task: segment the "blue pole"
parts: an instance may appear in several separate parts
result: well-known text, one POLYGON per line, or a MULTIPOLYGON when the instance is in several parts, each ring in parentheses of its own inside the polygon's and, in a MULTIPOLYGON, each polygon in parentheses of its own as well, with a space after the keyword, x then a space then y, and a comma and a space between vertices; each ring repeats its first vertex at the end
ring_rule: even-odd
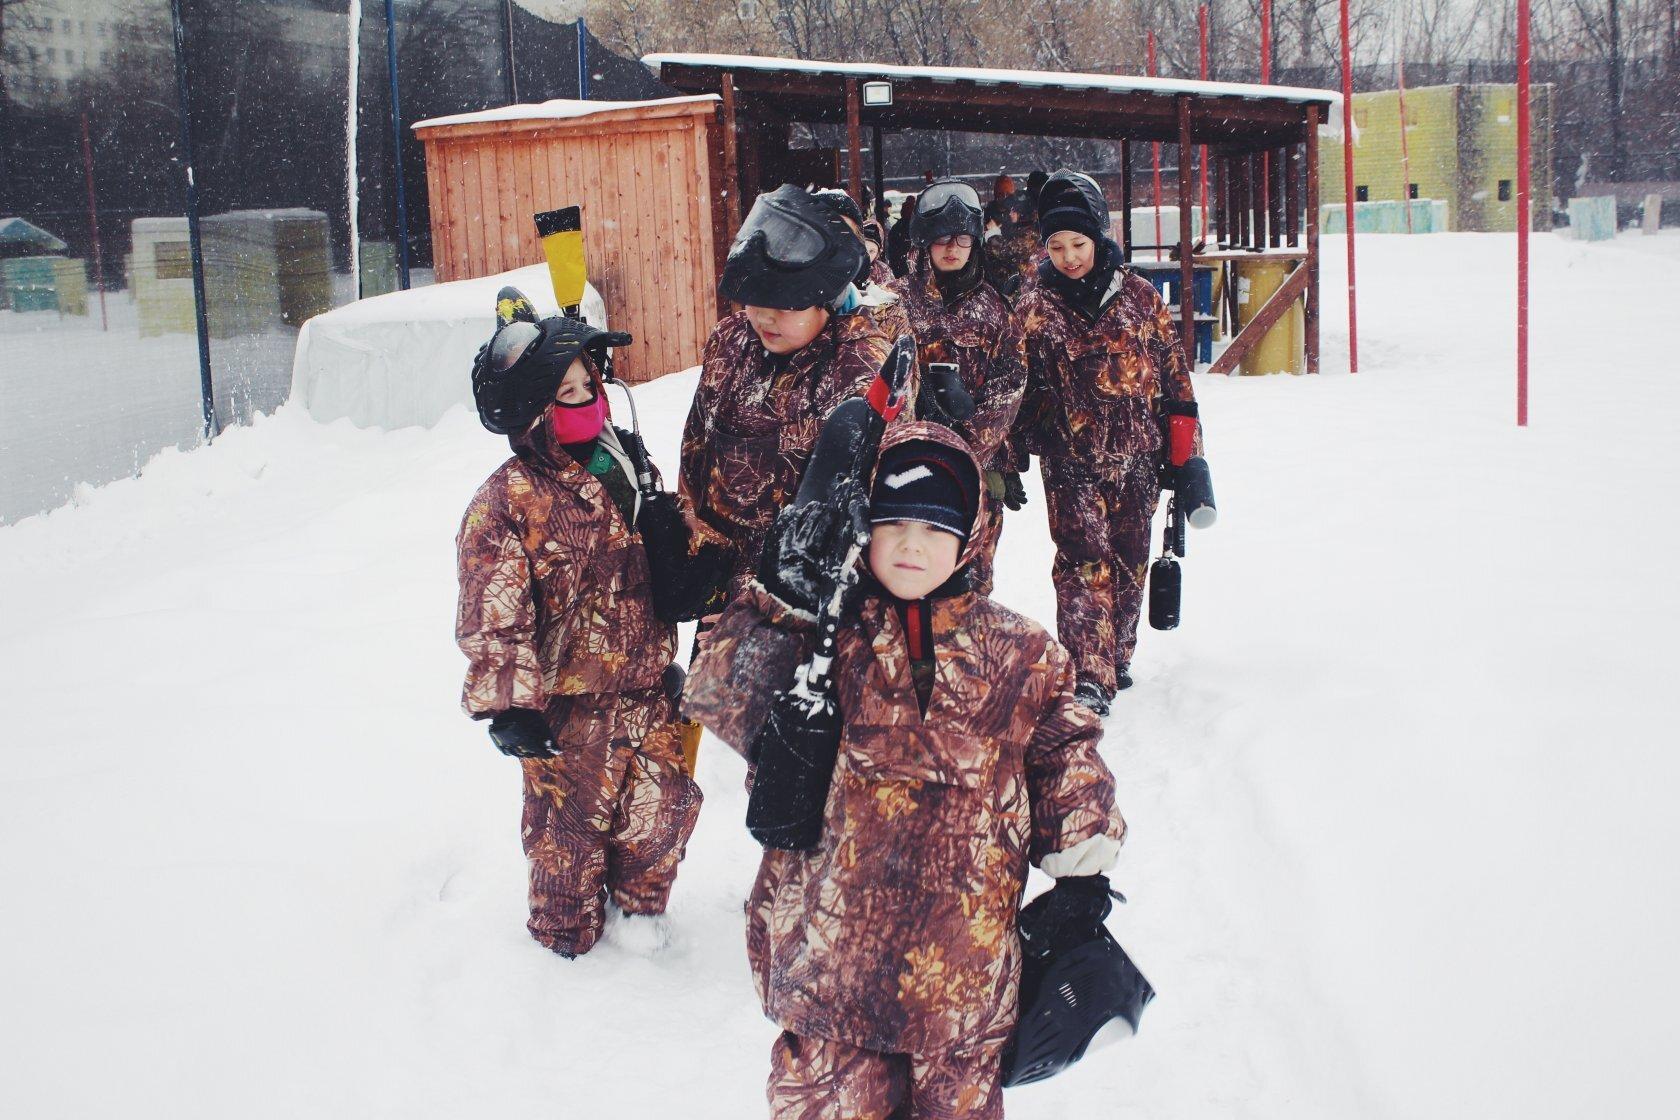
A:
POLYGON ((393 136, 393 152, 395 168, 396 213, 399 286, 402 291, 410 288, 410 270, 408 246, 408 229, 403 154, 403 134, 400 109, 397 48, 395 27, 394 0, 384 0, 387 28, 387 54, 390 94, 390 111, 393 136))
POLYGON ((576 22, 578 73, 578 96, 580 100, 590 99, 588 66, 587 61, 587 33, 584 19, 580 16, 576 22))
POLYGON ((185 190, 201 384, 201 402, 204 438, 207 442, 220 433, 216 412, 210 359, 203 257, 199 223, 193 143, 190 119, 190 102, 186 55, 186 34, 179 0, 171 0, 180 138, 186 179, 185 190))

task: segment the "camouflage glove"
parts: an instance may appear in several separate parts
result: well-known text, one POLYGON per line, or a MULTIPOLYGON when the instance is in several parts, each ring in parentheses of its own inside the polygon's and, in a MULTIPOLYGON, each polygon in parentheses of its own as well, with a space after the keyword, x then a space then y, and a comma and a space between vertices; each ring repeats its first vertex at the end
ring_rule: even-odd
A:
POLYGON ((856 480, 848 478, 835 483, 833 504, 810 502, 785 508, 778 514, 766 538, 758 570, 758 581, 764 589, 788 606, 811 615, 818 615, 843 571, 852 546, 859 540, 867 541, 869 535, 868 496, 856 480))
POLYGON ((1028 504, 1028 499, 1021 474, 1017 471, 1008 471, 1002 473, 1004 488, 1002 500, 1006 508, 1011 511, 1018 511, 1028 504))
POLYGON ((489 732, 492 742, 500 752, 511 757, 540 759, 553 758, 556 753, 552 734, 541 714, 531 709, 515 708, 494 714, 490 722, 489 732))

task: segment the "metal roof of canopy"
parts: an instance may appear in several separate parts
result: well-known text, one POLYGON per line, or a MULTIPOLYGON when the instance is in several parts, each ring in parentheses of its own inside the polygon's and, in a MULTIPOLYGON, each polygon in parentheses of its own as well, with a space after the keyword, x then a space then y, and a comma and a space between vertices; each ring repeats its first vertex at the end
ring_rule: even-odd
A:
POLYGON ((1183 95, 1189 103, 1191 140, 1238 151, 1269 148, 1301 139, 1309 106, 1318 106, 1320 122, 1332 121, 1340 95, 1326 90, 1129 76, 949 67, 908 67, 874 63, 840 63, 752 56, 660 53, 643 57, 663 82, 685 92, 718 93, 728 72, 744 105, 750 103, 754 114, 817 123, 845 123, 848 81, 891 81, 894 105, 862 108, 864 124, 887 128, 1172 141, 1179 140, 1177 101, 1183 95))

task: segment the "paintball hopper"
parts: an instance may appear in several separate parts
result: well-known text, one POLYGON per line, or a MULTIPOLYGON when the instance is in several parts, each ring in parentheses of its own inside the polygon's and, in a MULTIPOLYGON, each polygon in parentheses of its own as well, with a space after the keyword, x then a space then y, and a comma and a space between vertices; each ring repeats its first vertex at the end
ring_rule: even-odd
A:
POLYGON ((534 219, 547 262, 558 305, 567 314, 577 318, 588 276, 583 235, 581 229, 581 209, 576 205, 534 215, 534 219))
POLYGON ((961 381, 958 365, 952 363, 934 362, 927 365, 923 375, 922 391, 917 398, 918 418, 935 422, 948 427, 971 420, 977 408, 973 398, 961 381))
POLYGON ((758 197, 731 245, 719 284, 719 296, 742 304, 788 310, 832 306, 858 274, 867 258, 866 250, 835 209, 797 186, 786 184, 758 197))

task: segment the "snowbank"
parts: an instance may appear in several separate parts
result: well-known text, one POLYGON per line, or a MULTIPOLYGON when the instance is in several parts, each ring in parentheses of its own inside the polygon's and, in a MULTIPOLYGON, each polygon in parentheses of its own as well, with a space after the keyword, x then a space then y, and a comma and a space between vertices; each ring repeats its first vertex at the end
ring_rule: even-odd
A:
MULTIPOLYGON (((1661 358, 1666 323, 1627 317, 1680 268, 1680 233, 1594 244, 1535 236, 1533 428, 1512 425, 1513 238, 1473 233, 1361 241, 1361 374, 1336 373, 1345 343, 1340 246, 1325 244, 1325 376, 1198 381, 1222 511, 1218 528, 1191 536, 1183 628, 1142 637, 1135 688, 1118 699, 1105 744, 1132 830, 1115 881, 1133 900, 1110 923, 1161 992, 1138 1037, 1045 1084, 1008 1093, 1011 1120, 1098 1116, 1333 1120, 1664 1116, 1680 973, 1670 942, 1680 909, 1671 637, 1680 625, 1673 460, 1680 385, 1661 358)), ((430 430, 377 431, 317 422, 296 404, 193 452, 171 452, 73 507, 0 529, 0 677, 8 688, 0 750, 0 875, 7 952, 0 959, 0 1099, 9 1115, 166 1117, 759 1116, 771 1027, 759 1017, 744 964, 741 906, 753 873, 738 759, 708 740, 699 765, 707 803, 672 903, 681 944, 650 961, 612 944, 569 964, 526 939, 516 771, 458 711, 452 538, 468 496, 506 449, 457 408, 430 430)), ((1053 621, 1042 497, 1035 480, 1003 535, 999 585, 1009 605, 1053 621)), ((671 474, 693 371, 637 388, 654 456, 671 474)))
MULTIPOLYGON (((497 290, 511 284, 527 294, 543 316, 558 312, 547 264, 528 266, 497 275, 428 286, 355 301, 306 321, 298 336, 292 376, 292 398, 322 423, 345 418, 362 427, 433 426, 453 407, 471 403, 470 370, 474 356, 493 331, 497 290)), ((588 321, 605 329, 607 313, 598 291, 588 286, 582 312, 588 321)))

